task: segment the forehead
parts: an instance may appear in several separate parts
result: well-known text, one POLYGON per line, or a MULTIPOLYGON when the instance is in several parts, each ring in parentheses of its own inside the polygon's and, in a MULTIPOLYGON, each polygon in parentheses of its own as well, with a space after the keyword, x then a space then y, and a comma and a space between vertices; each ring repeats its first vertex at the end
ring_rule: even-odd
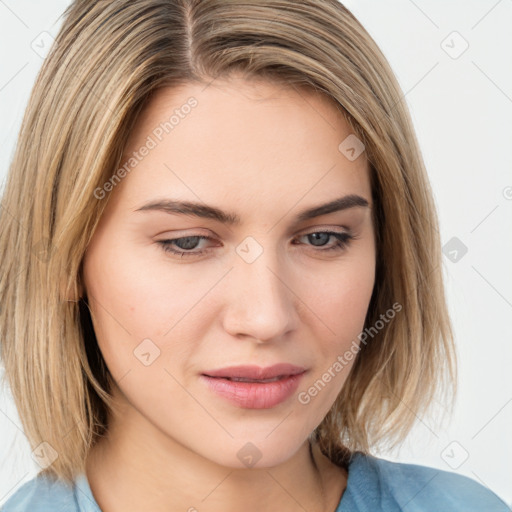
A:
POLYGON ((125 150, 124 162, 132 161, 133 169, 122 183, 132 204, 142 198, 152 198, 157 193, 196 199, 208 198, 221 204, 233 192, 240 198, 288 197, 290 202, 296 202, 305 196, 313 202, 345 193, 369 194, 368 168, 364 152, 355 160, 349 160, 339 146, 353 132, 333 100, 310 89, 286 87, 262 81, 257 82, 240 79, 223 80, 216 80, 208 85, 191 83, 172 88, 162 88, 155 93, 138 119, 125 150))

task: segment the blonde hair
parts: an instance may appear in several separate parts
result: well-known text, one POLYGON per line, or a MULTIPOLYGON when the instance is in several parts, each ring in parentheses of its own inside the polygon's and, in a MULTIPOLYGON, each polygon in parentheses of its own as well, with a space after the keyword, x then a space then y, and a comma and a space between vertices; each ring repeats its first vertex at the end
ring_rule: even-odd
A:
POLYGON ((195 82, 205 83, 237 73, 251 80, 269 80, 286 87, 305 87, 325 94, 342 113, 357 137, 363 142, 370 169, 377 248, 376 281, 364 327, 370 330, 395 303, 402 309, 361 346, 351 371, 331 410, 312 434, 325 454, 339 464, 354 450, 366 451, 385 442, 391 447, 402 441, 416 419, 448 385, 457 382, 452 331, 444 294, 438 221, 427 175, 403 95, 391 69, 375 42, 347 8, 335 0, 145 0, 100 2, 77 0, 68 8, 61 31, 38 76, 23 121, 4 194, 0 220, 0 317, 1 355, 13 397, 32 449, 46 441, 59 457, 40 472, 70 481, 84 468, 87 455, 99 437, 107 431, 108 410, 114 406, 110 392, 111 378, 98 347, 86 302, 67 302, 68 297, 79 298, 82 280, 81 271, 82 258, 106 203, 94 194, 118 169, 131 129, 154 90, 195 82))

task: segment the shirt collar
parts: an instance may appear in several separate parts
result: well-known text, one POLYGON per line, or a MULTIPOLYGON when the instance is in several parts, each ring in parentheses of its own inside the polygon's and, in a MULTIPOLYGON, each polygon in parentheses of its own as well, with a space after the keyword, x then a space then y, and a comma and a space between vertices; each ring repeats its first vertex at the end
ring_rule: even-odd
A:
POLYGON ((85 473, 80 473, 75 479, 75 496, 80 512, 102 512, 98 505, 94 498, 88 481, 85 473))

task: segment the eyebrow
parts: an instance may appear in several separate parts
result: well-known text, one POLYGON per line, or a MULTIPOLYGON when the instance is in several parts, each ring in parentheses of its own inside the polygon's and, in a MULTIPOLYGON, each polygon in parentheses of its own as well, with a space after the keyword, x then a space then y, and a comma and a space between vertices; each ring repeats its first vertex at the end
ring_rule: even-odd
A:
MULTIPOLYGON (((202 218, 213 219, 224 224, 233 225, 240 224, 241 219, 235 212, 226 212, 216 207, 200 203, 185 201, 180 201, 168 199, 150 201, 134 211, 136 212, 159 211, 171 214, 178 214, 192 216, 202 218)), ((327 203, 312 207, 301 211, 296 217, 296 222, 302 222, 320 216, 339 211, 357 207, 369 207, 368 201, 360 195, 350 194, 333 200, 327 203)))

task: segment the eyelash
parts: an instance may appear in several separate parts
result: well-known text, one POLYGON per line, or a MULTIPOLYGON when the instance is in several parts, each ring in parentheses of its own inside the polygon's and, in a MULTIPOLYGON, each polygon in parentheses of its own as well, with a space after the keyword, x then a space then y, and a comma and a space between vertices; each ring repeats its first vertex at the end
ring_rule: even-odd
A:
MULTIPOLYGON (((345 250, 356 237, 353 235, 343 232, 325 230, 323 231, 317 231, 304 234, 299 236, 299 238, 315 234, 328 234, 336 238, 335 244, 325 249, 321 249, 325 246, 319 246, 318 252, 342 251, 345 250)), ((172 239, 158 241, 164 251, 174 254, 187 257, 194 256, 200 256, 206 253, 210 249, 204 249, 199 251, 193 252, 181 250, 176 250, 171 247, 174 242, 188 238, 194 238, 210 240, 215 240, 212 238, 207 236, 197 235, 189 235, 189 236, 172 239)))

